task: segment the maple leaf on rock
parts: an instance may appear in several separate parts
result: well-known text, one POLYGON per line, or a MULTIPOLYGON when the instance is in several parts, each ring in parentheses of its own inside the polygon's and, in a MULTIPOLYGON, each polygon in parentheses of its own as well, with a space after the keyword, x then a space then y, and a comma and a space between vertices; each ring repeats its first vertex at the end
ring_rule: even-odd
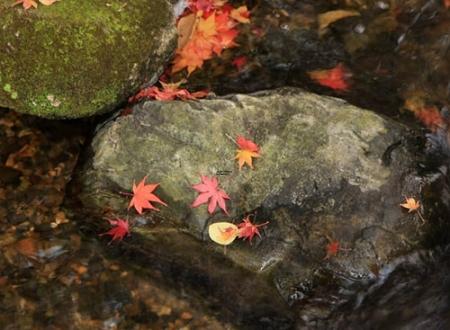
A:
POLYGON ((331 69, 321 70, 317 70, 308 72, 309 76, 320 85, 328 87, 334 90, 341 91, 345 91, 349 89, 349 83, 345 80, 351 75, 342 63, 340 63, 331 69))
POLYGON ((210 238, 216 243, 222 245, 229 245, 234 241, 238 234, 238 230, 237 226, 231 223, 225 222, 220 222, 212 224, 208 227, 208 233, 210 238))
POLYGON ((417 201, 413 198, 405 198, 405 203, 400 204, 400 206, 408 210, 408 213, 416 211, 420 208, 420 202, 417 201))
POLYGON ((245 164, 246 164, 253 169, 252 159, 260 157, 259 150, 259 146, 251 140, 248 140, 241 136, 237 136, 236 142, 239 148, 237 152, 235 159, 239 160, 238 161, 240 171, 245 164))
POLYGON ((128 209, 134 206, 134 207, 139 214, 142 214, 144 209, 159 210, 152 205, 151 202, 155 202, 167 206, 167 204, 160 200, 157 196, 152 193, 160 184, 150 184, 146 185, 145 181, 147 177, 146 175, 137 185, 133 182, 133 196, 129 204, 128 209))
POLYGON ((270 222, 266 222, 261 224, 256 225, 251 222, 250 217, 251 216, 248 216, 243 219, 241 223, 238 224, 239 231, 238 236, 239 234, 239 238, 248 239, 249 239, 250 243, 251 243, 254 236, 257 235, 261 238, 261 236, 258 228, 266 225, 270 222))
POLYGON ((110 243, 116 240, 121 241, 122 241, 124 237, 130 235, 129 229, 129 225, 128 220, 125 220, 117 218, 116 220, 109 220, 108 218, 109 223, 114 227, 108 231, 98 235, 101 236, 106 235, 110 235, 111 237, 111 241, 110 243))
POLYGON ((219 184, 216 177, 210 177, 201 175, 201 183, 192 186, 199 194, 192 204, 191 206, 195 208, 203 204, 208 203, 208 211, 211 215, 214 212, 217 206, 224 211, 224 213, 228 215, 226 207, 226 200, 230 199, 228 195, 223 190, 219 188, 219 184))
POLYGON ((326 246, 326 255, 323 260, 327 259, 332 258, 330 257, 336 256, 340 249, 340 245, 339 241, 335 240, 334 241, 330 241, 326 246))

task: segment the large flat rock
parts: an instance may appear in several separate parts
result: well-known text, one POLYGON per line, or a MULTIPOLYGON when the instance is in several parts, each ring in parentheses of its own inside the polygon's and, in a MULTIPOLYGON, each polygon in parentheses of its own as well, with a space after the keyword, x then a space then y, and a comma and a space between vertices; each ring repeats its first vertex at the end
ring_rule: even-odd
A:
MULTIPOLYGON (((317 288, 334 283, 342 286, 347 281, 364 281, 375 277, 376 269, 397 256, 409 252, 420 244, 429 226, 422 226, 418 216, 406 214, 399 206, 405 196, 421 196, 416 170, 417 158, 414 145, 410 143, 410 132, 400 124, 369 111, 352 106, 342 100, 311 94, 298 89, 281 89, 249 95, 233 95, 225 98, 187 102, 148 102, 135 106, 131 115, 116 118, 100 128, 92 142, 89 157, 78 178, 78 195, 86 211, 95 217, 106 212, 129 217, 134 224, 132 237, 124 244, 147 255, 153 263, 170 265, 169 269, 182 269, 187 274, 200 274, 206 280, 196 285, 216 288, 221 300, 226 295, 230 309, 241 301, 254 308, 248 311, 255 314, 255 306, 265 301, 273 310, 283 310, 284 301, 290 303, 313 296, 317 288), (239 241, 228 247, 226 254, 206 236, 208 224, 218 221, 239 221, 245 214, 256 211, 256 222, 271 221, 262 234, 262 239, 255 239, 252 245, 239 241), (231 198, 228 217, 219 211, 209 216, 205 206, 193 209, 189 206, 197 195, 190 185, 200 182, 200 174, 218 177, 221 186, 231 198), (128 199, 120 194, 146 175, 149 182, 161 183, 156 193, 170 206, 161 208, 161 212, 149 212, 137 217, 133 211, 127 212, 128 199), (255 161, 255 169, 244 168, 240 172, 234 159, 236 147, 230 137, 243 135, 261 145, 261 157, 255 161), (325 248, 330 240, 338 240, 342 248, 337 255, 327 258, 325 248), (239 279, 250 284, 239 292, 239 279)), ((106 221, 89 218, 96 227, 106 221)))

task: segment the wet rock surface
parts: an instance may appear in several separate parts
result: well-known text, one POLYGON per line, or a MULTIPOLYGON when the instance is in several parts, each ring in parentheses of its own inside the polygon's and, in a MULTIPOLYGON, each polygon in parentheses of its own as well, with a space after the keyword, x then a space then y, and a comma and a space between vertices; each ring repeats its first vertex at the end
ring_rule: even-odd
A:
POLYGON ((52 118, 76 118, 88 116, 112 110, 138 89, 142 84, 156 81, 176 45, 176 35, 171 5, 165 0, 146 1, 142 0, 125 3, 115 0, 110 2, 86 0, 67 0, 51 6, 40 6, 39 10, 24 11, 21 6, 11 7, 12 1, 2 1, 0 8, 0 25, 2 29, 0 36, 0 45, 3 50, 0 56, 0 106, 35 115, 52 118))
MULTIPOLYGON (((134 236, 123 245, 131 251, 144 256, 144 260, 166 271, 180 269, 180 278, 205 289, 208 295, 226 297, 228 302, 222 302, 231 313, 245 305, 254 316, 269 314, 287 324, 293 320, 286 305, 310 300, 326 288, 344 287, 349 283, 364 283, 376 278, 376 270, 397 256, 404 254, 421 245, 429 232, 430 223, 422 224, 418 215, 404 213, 398 205, 406 195, 419 198, 427 179, 418 175, 416 169, 419 161, 414 133, 399 124, 368 111, 354 107, 341 100, 319 96, 291 88, 249 95, 238 95, 196 102, 149 102, 135 106, 131 115, 117 118, 101 126, 93 140, 88 160, 76 181, 75 195, 82 201, 83 209, 93 217, 107 213, 131 218, 134 236), (263 233, 263 239, 248 243, 238 242, 228 248, 226 254, 206 237, 207 225, 218 220, 238 221, 246 214, 256 211, 256 222, 271 221, 263 233), (221 187, 230 195, 229 217, 219 213, 209 216, 205 207, 189 208, 196 194, 189 186, 199 182, 200 174, 219 177, 221 187), (127 190, 146 175, 149 182, 159 182, 158 195, 170 205, 157 213, 146 213, 141 217, 125 211, 129 201, 118 193, 127 190), (245 169, 239 171, 233 159, 236 147, 230 138, 241 134, 251 138, 261 146, 261 158, 255 161, 255 170, 245 169), (337 240, 341 248, 336 255, 326 258, 326 245, 337 240)), ((90 217, 88 226, 102 226, 104 219, 96 222, 90 217)))

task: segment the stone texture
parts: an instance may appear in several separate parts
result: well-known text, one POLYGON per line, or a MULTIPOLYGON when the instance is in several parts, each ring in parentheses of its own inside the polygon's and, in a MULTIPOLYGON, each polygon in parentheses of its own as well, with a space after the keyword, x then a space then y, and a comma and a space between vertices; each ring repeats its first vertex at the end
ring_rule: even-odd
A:
POLYGON ((389 262, 394 257, 408 252, 420 244, 429 227, 420 223, 419 216, 403 212, 399 205, 405 195, 420 197, 420 180, 415 170, 418 159, 410 139, 411 133, 402 125, 369 111, 354 107, 341 100, 307 93, 301 90, 288 88, 273 91, 193 102, 148 102, 135 106, 131 115, 114 119, 99 129, 92 143, 89 158, 78 178, 78 196, 87 212, 95 216, 107 211, 125 215, 128 200, 117 192, 129 190, 134 182, 148 174, 148 181, 161 183, 157 193, 170 207, 161 207, 161 213, 149 212, 137 217, 132 210, 128 214, 135 223, 129 247, 153 256, 150 260, 177 265, 187 271, 207 277, 207 283, 216 283, 218 275, 225 286, 238 280, 242 271, 252 278, 253 288, 242 295, 232 290, 227 292, 227 298, 242 300, 253 305, 271 296, 274 309, 284 305, 277 303, 277 296, 290 303, 313 296, 317 288, 353 281, 366 281, 374 278, 374 268, 389 262), (208 223, 219 221, 239 221, 244 214, 256 211, 256 222, 271 221, 263 231, 262 240, 255 239, 253 245, 239 241, 228 247, 225 256, 222 248, 211 242, 206 235, 208 223), (218 211, 211 217, 204 206, 195 209, 189 208, 197 193, 189 186, 200 181, 200 174, 219 177, 221 186, 231 197, 229 218, 218 211), (255 161, 255 170, 245 169, 239 171, 234 158, 236 147, 231 138, 241 134, 261 145, 261 157, 255 161), (325 247, 331 240, 338 240, 343 248, 336 256, 326 259, 325 247))

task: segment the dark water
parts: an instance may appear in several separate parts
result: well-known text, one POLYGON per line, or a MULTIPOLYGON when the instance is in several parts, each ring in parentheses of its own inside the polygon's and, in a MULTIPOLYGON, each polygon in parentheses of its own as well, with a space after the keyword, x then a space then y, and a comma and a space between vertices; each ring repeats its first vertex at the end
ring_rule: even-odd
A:
MULTIPOLYGON (((132 262, 138 257, 101 238, 91 228, 78 226, 74 221, 78 212, 64 200, 64 192, 81 153, 101 118, 68 122, 52 122, 2 111, 0 115, 0 242, 0 329, 11 329, 210 329, 251 328, 251 316, 245 326, 235 324, 236 319, 220 310, 220 301, 211 301, 189 288, 191 283, 172 283, 159 270, 144 273, 132 262)), ((220 95, 235 92, 247 92, 289 85, 296 86, 321 94, 343 98, 354 104, 374 110, 404 123, 417 131, 421 142, 425 140, 427 161, 420 166, 425 174, 442 173, 423 194, 443 207, 426 209, 426 218, 446 224, 450 219, 449 138, 450 60, 450 11, 444 7, 444 1, 327 1, 272 0, 246 2, 252 10, 252 24, 243 27, 238 40, 240 46, 226 51, 222 58, 212 60, 188 79, 191 90, 206 88, 220 95), (340 64, 346 68, 345 80, 349 87, 344 90, 336 90, 320 85, 311 78, 310 71, 331 69, 340 64), (319 29, 318 15, 338 9, 358 11, 359 15, 335 21, 325 29, 319 29), (248 62, 238 70, 231 62, 242 55, 248 62), (438 119, 429 120, 433 108, 438 119)), ((444 246, 450 239, 449 232, 438 231, 430 236, 428 249, 399 259, 379 271, 378 281, 352 288, 345 299, 330 296, 328 301, 336 310, 329 315, 314 314, 315 302, 318 307, 325 302, 316 301, 304 307, 297 305, 292 311, 298 319, 297 328, 314 327, 344 329, 378 328, 389 329, 443 329, 449 326, 449 252, 444 246)), ((289 328, 293 325, 255 319, 254 324, 264 324, 263 328, 289 328)))

